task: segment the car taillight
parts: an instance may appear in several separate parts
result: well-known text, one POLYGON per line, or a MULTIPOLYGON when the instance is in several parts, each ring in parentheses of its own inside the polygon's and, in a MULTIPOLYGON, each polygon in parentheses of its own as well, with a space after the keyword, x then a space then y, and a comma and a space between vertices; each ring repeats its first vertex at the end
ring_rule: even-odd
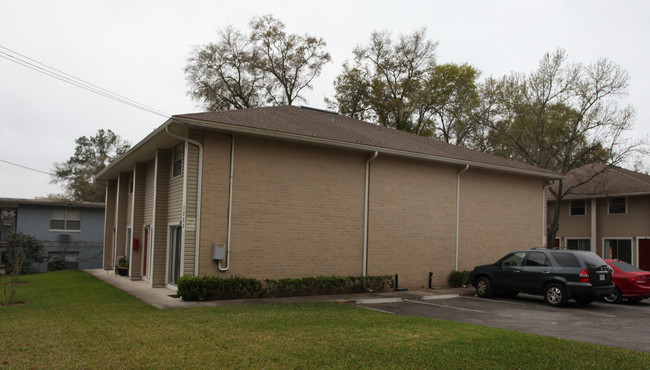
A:
POLYGON ((636 284, 646 284, 647 280, 647 277, 645 276, 641 276, 639 277, 635 277, 631 278, 631 281, 636 284))
POLYGON ((589 278, 589 274, 587 269, 584 269, 580 272, 579 277, 580 278, 579 280, 580 282, 587 283, 590 281, 589 278))

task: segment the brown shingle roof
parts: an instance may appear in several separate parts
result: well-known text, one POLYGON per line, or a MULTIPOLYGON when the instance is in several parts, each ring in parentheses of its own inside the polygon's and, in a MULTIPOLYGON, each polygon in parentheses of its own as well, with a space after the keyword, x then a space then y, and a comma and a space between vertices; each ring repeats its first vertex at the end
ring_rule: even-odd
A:
POLYGON ((373 150, 387 149, 396 154, 412 154, 433 157, 461 164, 477 164, 492 168, 527 172, 549 178, 556 178, 562 176, 557 173, 526 164, 452 145, 436 140, 385 127, 329 112, 292 106, 255 108, 227 111, 174 115, 171 120, 199 123, 223 129, 247 129, 262 134, 273 134, 301 139, 313 139, 350 145, 373 150))
MULTIPOLYGON (((589 197, 601 197, 621 195, 646 194, 650 194, 650 176, 645 174, 640 173, 613 166, 609 167, 603 164, 598 163, 594 163, 569 171, 563 185, 564 189, 571 187, 593 177, 591 181, 577 186, 566 195, 565 199, 573 199, 589 197)), ((555 199, 551 195, 549 199, 555 199)))

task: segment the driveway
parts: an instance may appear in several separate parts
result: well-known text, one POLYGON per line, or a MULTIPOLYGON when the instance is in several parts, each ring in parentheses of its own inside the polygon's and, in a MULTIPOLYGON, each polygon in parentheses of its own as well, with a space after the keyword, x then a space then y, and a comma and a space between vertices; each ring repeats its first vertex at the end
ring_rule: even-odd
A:
POLYGON ((610 304, 595 302, 587 306, 580 306, 571 301, 563 308, 556 308, 546 305, 541 297, 522 295, 509 299, 498 298, 492 299, 485 299, 472 296, 464 296, 445 299, 412 299, 393 303, 357 304, 362 307, 391 313, 469 323, 501 328, 617 347, 650 352, 650 336, 647 331, 650 326, 650 300, 645 300, 638 304, 610 304))

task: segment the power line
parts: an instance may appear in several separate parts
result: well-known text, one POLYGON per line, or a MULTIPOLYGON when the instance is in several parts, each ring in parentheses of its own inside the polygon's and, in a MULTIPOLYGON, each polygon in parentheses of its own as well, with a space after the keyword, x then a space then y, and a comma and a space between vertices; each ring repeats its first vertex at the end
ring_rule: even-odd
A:
POLYGON ((0 50, 0 58, 13 62, 27 68, 54 78, 80 88, 132 107, 138 109, 167 118, 171 115, 113 92, 52 67, 0 45, 0 49, 3 49, 7 51, 0 50))
POLYGON ((46 174, 51 176, 55 176, 52 173, 36 169, 22 165, 8 161, 1 159, 0 158, 0 162, 2 162, 15 166, 25 169, 41 173, 46 174))

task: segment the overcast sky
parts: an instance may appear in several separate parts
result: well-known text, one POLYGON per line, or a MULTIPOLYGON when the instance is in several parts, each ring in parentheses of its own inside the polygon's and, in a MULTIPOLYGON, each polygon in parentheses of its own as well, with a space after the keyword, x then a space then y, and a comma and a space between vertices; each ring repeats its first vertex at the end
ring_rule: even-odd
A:
MULTIPOLYGON (((26 0, 20 1, 0 0, 0 46, 116 93, 171 115, 201 111, 200 107, 188 97, 183 69, 192 48, 216 40, 216 32, 229 24, 246 32, 252 16, 271 14, 286 24, 288 33, 308 34, 324 38, 332 59, 304 96, 309 106, 325 108, 324 98, 333 96, 332 83, 356 44, 367 44, 372 30, 387 30, 398 36, 426 26, 428 38, 438 42, 437 59, 439 63, 470 63, 482 72, 482 77, 534 71, 544 52, 565 48, 571 61, 588 64, 605 57, 625 68, 630 74, 629 97, 624 101, 637 108, 634 136, 647 136, 650 132, 650 67, 650 1, 406 1, 229 1, 112 0, 108 1, 26 0)), ((74 152, 76 137, 94 135, 98 129, 110 129, 134 145, 165 121, 163 117, 131 107, 81 89, 0 57, 0 198, 29 198, 64 192, 59 186, 50 184, 50 176, 6 163, 10 162, 46 172, 52 171, 54 162, 65 162, 74 152)))

